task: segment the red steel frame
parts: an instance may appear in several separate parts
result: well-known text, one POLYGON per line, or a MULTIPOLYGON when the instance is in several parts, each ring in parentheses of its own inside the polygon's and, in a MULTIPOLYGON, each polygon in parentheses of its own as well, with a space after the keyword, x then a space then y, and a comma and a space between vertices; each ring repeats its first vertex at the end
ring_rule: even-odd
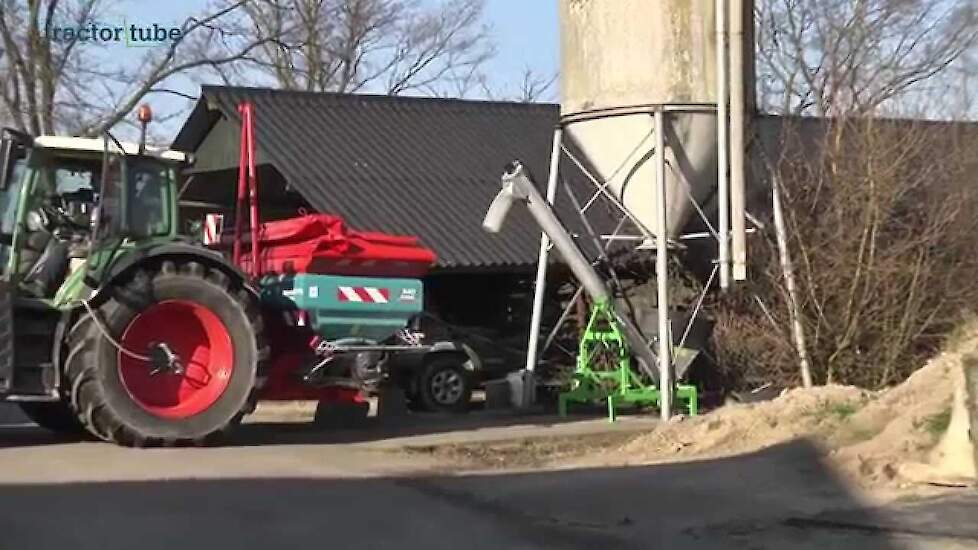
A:
MULTIPOLYGON (((294 372, 308 356, 308 339, 284 327, 285 333, 280 333, 270 327, 270 340, 274 351, 273 362, 268 382, 259 395, 260 400, 314 400, 322 402, 342 402, 361 403, 365 401, 358 389, 331 387, 319 388, 306 386, 295 379, 294 372)), ((256 279, 262 275, 259 260, 261 249, 260 233, 261 229, 258 196, 258 182, 256 166, 255 125, 255 109, 253 103, 245 101, 238 104, 238 111, 241 117, 241 136, 238 181, 232 260, 237 266, 243 267, 242 241, 244 230, 244 212, 246 202, 249 210, 251 245, 251 261, 247 271, 250 276, 256 279)))
POLYGON ((233 249, 233 260, 236 265, 242 266, 242 242, 245 202, 249 203, 251 242, 251 264, 249 268, 249 273, 254 279, 261 276, 261 268, 259 263, 260 249, 260 222, 258 196, 258 183, 255 156, 254 121, 254 105, 250 102, 242 102, 237 106, 242 122, 238 182, 233 249))

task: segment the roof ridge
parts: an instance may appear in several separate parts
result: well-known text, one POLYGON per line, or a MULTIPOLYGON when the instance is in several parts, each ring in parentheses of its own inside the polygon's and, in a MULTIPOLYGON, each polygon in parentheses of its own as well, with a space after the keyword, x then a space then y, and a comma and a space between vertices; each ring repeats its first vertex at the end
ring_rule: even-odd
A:
POLYGON ((210 93, 235 93, 253 95, 265 94, 270 95, 306 97, 341 100, 363 100, 390 103, 447 104, 468 107, 479 107, 483 108, 489 106, 512 107, 528 109, 550 109, 559 108, 559 104, 553 103, 528 102, 436 97, 357 93, 309 91, 303 90, 288 90, 268 87, 244 86, 201 85, 201 96, 210 93))

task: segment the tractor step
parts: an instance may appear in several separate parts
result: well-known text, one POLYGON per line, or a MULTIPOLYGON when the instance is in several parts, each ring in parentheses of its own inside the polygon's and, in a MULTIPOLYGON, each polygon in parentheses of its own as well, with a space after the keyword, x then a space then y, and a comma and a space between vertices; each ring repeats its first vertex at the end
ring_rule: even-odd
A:
POLYGON ((18 363, 15 367, 15 390, 18 395, 39 396, 49 396, 54 395, 56 391, 57 377, 53 363, 49 362, 35 363, 24 364, 18 363))
POLYGON ((33 338, 45 339, 50 340, 52 333, 52 327, 51 322, 41 319, 28 319, 18 315, 16 318, 16 337, 18 341, 22 339, 33 338))
POLYGON ((12 322, 13 329, 9 337, 12 341, 12 359, 6 374, 0 373, 3 384, 0 384, 0 392, 20 396, 50 396, 56 393, 58 382, 58 376, 52 357, 60 312, 42 300, 24 299, 17 298, 11 306, 4 308, 12 322))

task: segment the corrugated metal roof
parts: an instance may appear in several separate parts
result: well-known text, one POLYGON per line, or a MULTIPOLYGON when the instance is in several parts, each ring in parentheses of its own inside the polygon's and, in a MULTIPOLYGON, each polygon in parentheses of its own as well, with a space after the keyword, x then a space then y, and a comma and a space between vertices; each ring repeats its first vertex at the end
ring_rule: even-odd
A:
POLYGON ((204 86, 197 106, 173 142, 173 149, 195 151, 216 121, 215 110, 230 120, 238 121, 237 106, 243 100, 254 102, 260 161, 272 164, 307 201, 318 210, 342 215, 354 228, 415 235, 438 253, 441 268, 524 268, 537 262, 539 229, 524 210, 516 207, 501 234, 491 236, 480 228, 489 203, 499 190, 499 179, 506 163, 518 158, 537 176, 538 185, 543 185, 547 176, 553 130, 559 115, 558 105, 282 91, 272 89, 204 86))

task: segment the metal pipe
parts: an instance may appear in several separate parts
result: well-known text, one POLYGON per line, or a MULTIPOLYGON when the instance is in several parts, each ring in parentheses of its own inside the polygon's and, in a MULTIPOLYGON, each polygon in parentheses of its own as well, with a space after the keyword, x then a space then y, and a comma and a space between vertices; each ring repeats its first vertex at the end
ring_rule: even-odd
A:
POLYGON ((360 344, 356 345, 336 345, 332 351, 336 353, 366 352, 369 351, 384 351, 393 352, 408 351, 425 352, 434 350, 434 346, 430 345, 417 345, 419 346, 407 345, 360 344))
POLYGON ((575 112, 562 115, 561 123, 566 126, 572 123, 608 118, 628 116, 639 114, 648 114, 658 111, 697 114, 715 114, 715 105, 708 103, 650 103, 647 104, 618 106, 575 112))
MULTIPOLYGON (((545 232, 541 232, 540 244, 534 290, 534 297, 533 301, 525 370, 530 373, 534 372, 536 364, 539 344, 539 336, 546 285, 550 240, 545 232)), ((546 195, 546 199, 549 205, 554 204, 559 176, 559 163, 561 152, 562 129, 558 126, 554 131, 546 195)))
POLYGON ((668 305, 668 259, 667 212, 666 167, 665 114, 659 111, 654 114, 655 134, 655 160, 656 164, 655 183, 657 212, 656 221, 656 269, 658 332, 658 367, 660 395, 660 412, 663 420, 669 420, 671 413, 672 392, 671 365, 671 337, 668 305))
POLYGON ((717 274, 719 266, 715 265, 712 270, 707 282, 699 296, 690 316, 688 322, 678 343, 678 347, 683 348, 688 337, 692 329, 694 323, 701 309, 706 296, 710 290, 713 281, 717 274))
POLYGON ((498 201, 505 201, 507 208, 514 201, 519 201, 524 203, 550 241, 559 252, 569 268, 575 274, 594 302, 609 302, 611 295, 603 280, 593 268, 577 244, 536 187, 522 164, 516 161, 507 170, 502 179, 503 189, 494 201, 483 225, 488 230, 493 232, 497 231, 505 214, 498 201))
POLYGON ((729 171, 728 156, 729 147, 728 114, 729 75, 728 66, 727 9, 727 0, 716 0, 716 26, 717 44, 716 48, 717 82, 718 174, 718 251, 720 288, 724 290, 729 289, 731 271, 729 230, 730 224, 729 171))
POLYGON ((639 231, 646 235, 651 240, 653 236, 652 232, 611 192, 608 189, 608 183, 600 183, 594 176, 574 154, 564 146, 562 150, 575 165, 592 183, 597 188, 598 192, 604 196, 632 222, 639 231))
POLYGON ((746 264, 747 260, 746 241, 746 158, 747 78, 745 60, 747 45, 745 41, 744 25, 746 16, 744 0, 730 0, 730 44, 729 48, 730 68, 730 211, 732 234, 731 244, 732 252, 732 275, 734 280, 741 281, 747 279, 746 264))
POLYGON ((242 238, 244 218, 244 208, 247 195, 247 172, 246 168, 247 160, 247 152, 246 125, 244 113, 245 109, 244 103, 238 105, 239 114, 241 114, 241 132, 239 152, 239 159, 238 182, 235 211, 234 230, 234 238, 232 252, 232 259, 234 264, 240 267, 241 263, 242 247, 242 238))
POLYGON ((545 340, 543 348, 544 353, 548 349, 557 335, 561 327, 569 316, 572 309, 576 307, 578 301, 581 297, 584 291, 584 287, 578 287, 568 304, 564 309, 557 321, 545 340))
POLYGON ((251 275, 257 279, 262 275, 259 261, 260 255, 260 218, 259 209, 258 186, 255 155, 256 147, 254 139, 254 106, 249 101, 246 105, 247 125, 249 188, 251 238, 251 254, 252 258, 251 275))

